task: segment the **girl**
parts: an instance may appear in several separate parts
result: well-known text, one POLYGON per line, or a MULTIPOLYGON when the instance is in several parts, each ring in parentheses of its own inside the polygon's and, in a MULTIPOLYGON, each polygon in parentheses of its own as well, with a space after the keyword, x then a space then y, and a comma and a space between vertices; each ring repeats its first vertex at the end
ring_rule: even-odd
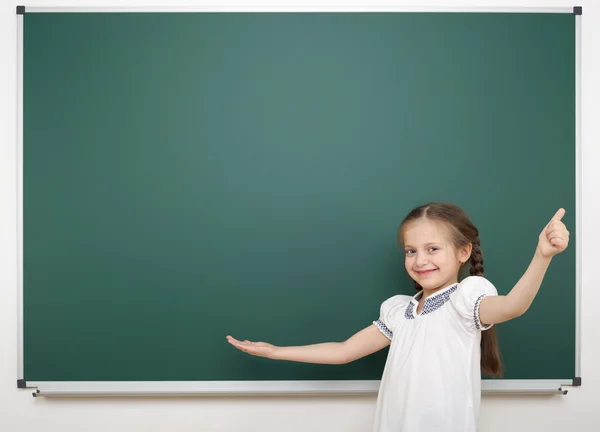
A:
POLYGON ((413 209, 402 222, 398 231, 398 242, 404 247, 406 271, 415 282, 418 293, 414 296, 396 295, 382 302, 378 320, 345 341, 293 347, 281 347, 262 342, 239 341, 227 335, 228 342, 246 353, 273 359, 315 363, 341 364, 350 362, 375 352, 391 344, 380 385, 373 431, 379 432, 470 432, 475 431, 480 403, 480 371, 495 376, 501 375, 502 369, 493 325, 518 317, 527 311, 535 296, 553 256, 565 250, 569 240, 569 233, 561 220, 566 211, 560 208, 540 233, 538 244, 528 269, 507 295, 499 295, 492 283, 483 277, 483 260, 478 231, 464 211, 452 204, 434 202, 413 209), (458 283, 460 268, 470 261, 470 276, 458 283))

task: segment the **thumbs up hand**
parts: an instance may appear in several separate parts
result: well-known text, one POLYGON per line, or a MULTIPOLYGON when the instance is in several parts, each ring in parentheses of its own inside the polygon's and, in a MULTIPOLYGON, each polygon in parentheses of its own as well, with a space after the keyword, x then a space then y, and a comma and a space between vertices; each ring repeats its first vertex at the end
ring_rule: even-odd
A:
POLYGON ((561 221, 565 213, 564 209, 560 208, 545 227, 540 234, 537 249, 540 254, 546 258, 550 258, 557 254, 562 252, 567 248, 570 234, 563 222, 561 221))

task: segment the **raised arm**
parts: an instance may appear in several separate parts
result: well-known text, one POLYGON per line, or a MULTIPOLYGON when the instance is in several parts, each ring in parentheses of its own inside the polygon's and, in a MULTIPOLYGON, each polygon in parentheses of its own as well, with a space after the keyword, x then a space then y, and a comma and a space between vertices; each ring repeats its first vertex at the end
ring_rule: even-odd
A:
POLYGON ((561 220, 565 214, 565 210, 560 208, 539 235, 539 242, 532 260, 524 274, 510 292, 505 296, 488 296, 481 301, 479 309, 479 316, 482 324, 494 324, 504 322, 524 314, 530 306, 538 291, 553 256, 563 251, 567 248, 569 240, 569 232, 561 220))
POLYGON ((331 342, 300 346, 276 346, 268 343, 262 342, 239 341, 227 335, 228 342, 237 348, 249 354, 277 360, 285 360, 310 363, 331 364, 343 364, 348 363, 371 354, 384 348, 390 344, 390 340, 379 331, 375 325, 370 325, 352 336, 343 342, 331 342))

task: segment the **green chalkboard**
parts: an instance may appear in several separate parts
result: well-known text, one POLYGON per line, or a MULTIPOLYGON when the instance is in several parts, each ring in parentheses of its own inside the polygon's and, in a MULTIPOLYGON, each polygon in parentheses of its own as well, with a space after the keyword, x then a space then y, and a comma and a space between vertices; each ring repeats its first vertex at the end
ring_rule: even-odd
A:
POLYGON ((533 254, 539 232, 559 207, 566 208, 565 222, 572 234, 570 248, 554 259, 535 302, 523 318, 497 326, 507 379, 561 379, 574 377, 576 328, 576 67, 575 18, 574 14, 489 13, 272 13, 25 13, 23 20, 23 239, 23 378, 28 381, 161 381, 376 380, 381 377, 386 350, 344 366, 302 364, 251 357, 226 344, 225 335, 289 345, 343 340, 378 318, 380 302, 397 293, 413 293, 396 240, 397 225, 412 207, 433 200, 449 201, 464 207, 480 230, 486 275, 504 295, 519 280, 533 254))

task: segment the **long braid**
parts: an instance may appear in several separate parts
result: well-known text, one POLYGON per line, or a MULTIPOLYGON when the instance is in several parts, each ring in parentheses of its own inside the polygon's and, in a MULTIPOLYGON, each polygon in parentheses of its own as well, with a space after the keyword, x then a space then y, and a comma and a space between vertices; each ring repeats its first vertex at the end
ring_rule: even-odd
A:
MULTIPOLYGON (((500 359, 500 355, 497 341, 496 328, 495 326, 483 332, 481 339, 481 357, 480 361, 482 370, 486 373, 493 376, 502 376, 502 364, 500 359)), ((471 262, 470 273, 473 276, 483 276, 484 272, 483 259, 479 236, 477 233, 472 241, 472 248, 470 262, 471 262)))
POLYGON ((483 276, 484 273, 483 258, 480 242, 480 238, 477 234, 472 241, 472 250, 470 260, 471 264, 470 271, 470 275, 475 276, 483 276))

